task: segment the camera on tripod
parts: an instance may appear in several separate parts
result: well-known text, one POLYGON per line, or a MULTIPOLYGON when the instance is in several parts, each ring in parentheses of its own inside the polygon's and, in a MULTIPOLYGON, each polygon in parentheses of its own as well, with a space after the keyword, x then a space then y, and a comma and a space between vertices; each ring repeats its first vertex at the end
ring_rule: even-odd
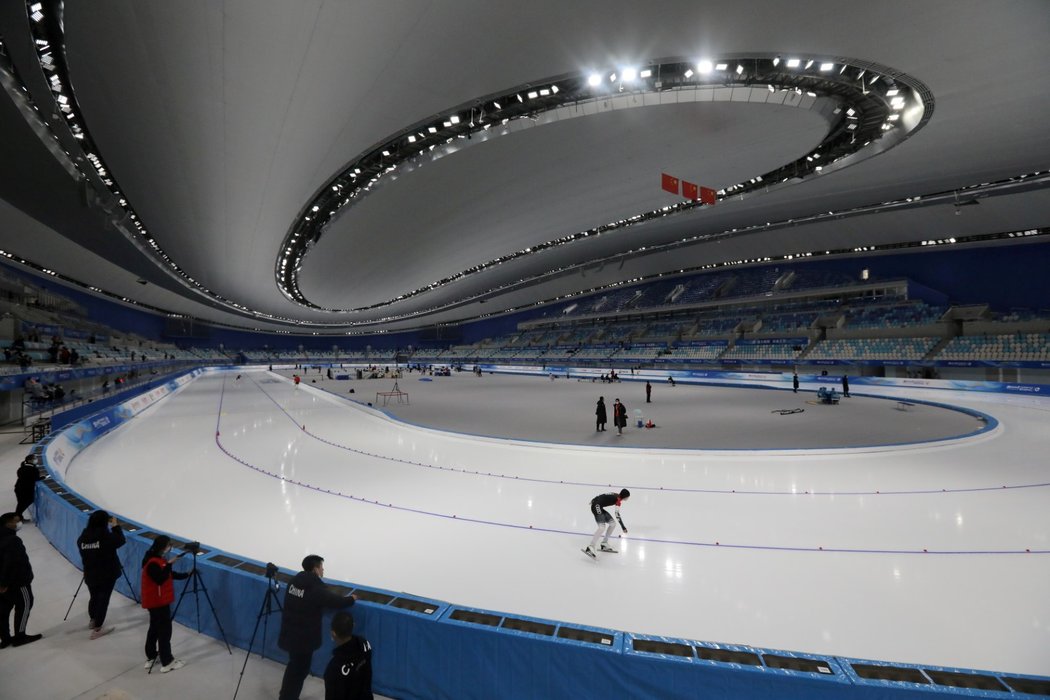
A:
POLYGON ((184 552, 189 554, 198 555, 201 550, 201 546, 199 541, 195 541, 191 542, 183 543, 182 548, 184 552))
POLYGON ((269 561, 266 565, 266 576, 268 579, 272 579, 276 578, 277 573, 278 569, 277 565, 269 561))

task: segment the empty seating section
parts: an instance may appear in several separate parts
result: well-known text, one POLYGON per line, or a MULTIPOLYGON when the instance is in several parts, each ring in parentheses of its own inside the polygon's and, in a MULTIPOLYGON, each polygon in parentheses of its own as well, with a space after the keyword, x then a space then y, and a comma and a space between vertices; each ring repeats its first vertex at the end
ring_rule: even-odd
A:
POLYGON ((880 338, 838 339, 822 341, 806 356, 805 360, 831 359, 850 360, 921 360, 942 339, 935 337, 919 337, 917 338, 880 338))
POLYGON ((605 343, 619 342, 628 339, 634 335, 639 333, 644 329, 644 325, 640 324, 614 324, 603 327, 605 328, 599 338, 600 342, 605 343))
POLYGON ((762 325, 758 332, 767 333, 776 333, 808 330, 820 314, 819 312, 811 312, 809 313, 788 313, 769 315, 762 318, 762 325))
POLYGON ((719 343, 717 344, 706 344, 702 345, 690 344, 680 345, 672 349, 670 353, 662 356, 658 359, 667 362, 693 361, 700 360, 712 360, 717 359, 727 348, 727 343, 719 343))
MULTIPOLYGON (((683 328, 685 321, 669 321, 667 322, 659 322, 650 324, 640 336, 642 338, 659 338, 676 336, 688 328, 683 328)), ((690 320, 689 325, 693 325, 690 320)))
POLYGON ((591 346, 578 349, 572 356, 573 359, 578 361, 591 360, 602 360, 607 359, 619 348, 616 346, 591 346))
POLYGON ((711 276, 692 280, 686 283, 686 287, 684 291, 674 299, 673 304, 683 305, 713 300, 716 291, 728 281, 729 277, 722 275, 711 276))
POLYGON ((790 282, 784 289, 798 290, 807 289, 813 289, 852 285, 861 281, 843 272, 816 270, 801 268, 796 270, 790 282))
POLYGON ((619 350, 612 355, 612 359, 619 361, 651 361, 656 359, 666 348, 666 344, 654 344, 652 345, 646 345, 634 346, 619 350))
POLYGON ((784 342, 766 343, 753 343, 746 341, 741 341, 723 355, 721 359, 760 360, 780 360, 791 361, 797 358, 801 351, 797 340, 788 340, 784 342))
POLYGON ((726 335, 732 332, 741 322, 741 318, 735 315, 727 317, 710 317, 698 319, 695 335, 699 336, 712 335, 726 335))
POLYGON ((943 316, 947 308, 940 306, 932 306, 920 301, 887 306, 883 305, 870 306, 850 309, 847 325, 850 328, 890 328, 894 327, 928 325, 935 323, 943 316))
POLYGON ((728 290, 726 297, 738 297, 758 295, 773 291, 774 285, 784 272, 778 268, 764 268, 741 272, 736 276, 735 283, 728 290))
POLYGON ((1050 361, 1050 333, 1016 333, 1007 335, 977 336, 964 336, 953 338, 937 355, 938 360, 948 360, 1045 361, 1050 361))

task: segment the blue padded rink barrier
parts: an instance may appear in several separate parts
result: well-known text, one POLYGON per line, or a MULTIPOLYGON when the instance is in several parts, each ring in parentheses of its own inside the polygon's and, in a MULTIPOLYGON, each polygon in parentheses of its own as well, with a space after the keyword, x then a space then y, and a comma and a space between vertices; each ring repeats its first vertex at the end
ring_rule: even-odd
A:
MULTIPOLYGON (((1050 694, 1050 601, 1050 534, 1045 400, 988 393, 864 386, 864 391, 962 406, 994 416, 997 429, 953 441, 883 450, 760 454, 567 449, 441 433, 392 421, 384 414, 257 370, 235 383, 231 372, 197 370, 70 424, 35 447, 52 476, 37 487, 38 525, 55 547, 79 567, 74 541, 95 506, 113 511, 134 530, 120 556, 131 573, 156 532, 204 542, 199 567, 230 644, 247 647, 265 591, 264 561, 276 561, 285 582, 305 553, 325 555, 327 575, 362 597, 354 617, 375 648, 375 691, 397 698, 759 698, 1001 697, 1050 694), (622 510, 630 535, 612 541, 622 552, 591 562, 579 552, 593 530, 586 501, 612 486, 629 485, 634 494, 622 510), (702 640, 745 640, 754 646, 702 640)), ((207 606, 188 595, 177 619, 214 637, 220 633, 207 606)), ((273 617, 264 646, 266 657, 285 660, 275 643, 279 620, 273 617)), ((314 673, 321 673, 328 647, 314 656, 314 673)))

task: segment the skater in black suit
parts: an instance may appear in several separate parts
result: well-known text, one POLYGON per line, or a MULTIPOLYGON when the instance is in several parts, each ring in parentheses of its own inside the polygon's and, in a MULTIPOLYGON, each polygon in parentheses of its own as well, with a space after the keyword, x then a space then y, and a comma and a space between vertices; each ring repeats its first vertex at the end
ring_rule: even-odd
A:
POLYGON ((604 509, 610 506, 615 507, 615 522, 619 523, 621 529, 625 535, 627 531, 620 515, 620 505, 630 497, 630 492, 626 488, 617 493, 613 492, 598 495, 591 500, 590 505, 591 512, 597 522, 597 527, 590 544, 582 551, 595 560, 597 551, 612 553, 618 552, 608 544, 609 537, 614 528, 614 518, 604 509), (597 541, 602 537, 600 545, 597 541), (604 530, 604 537, 601 536, 604 530))
POLYGON ((800 384, 799 378, 797 373, 793 373, 793 392, 797 394, 800 384))
POLYGON ((604 397, 599 397, 596 408, 596 427, 597 431, 605 431, 605 427, 607 420, 607 414, 606 407, 604 403, 604 397))

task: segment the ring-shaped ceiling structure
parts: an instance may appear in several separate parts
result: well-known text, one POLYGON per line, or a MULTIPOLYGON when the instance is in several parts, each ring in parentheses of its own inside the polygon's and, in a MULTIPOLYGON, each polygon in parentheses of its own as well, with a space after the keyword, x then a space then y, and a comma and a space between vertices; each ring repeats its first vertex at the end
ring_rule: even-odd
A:
MULTIPOLYGON (((590 17, 590 27, 567 21, 586 10, 543 1, 531 9, 581 44, 568 51, 547 33, 504 37, 505 48, 482 40, 487 60, 474 66, 479 80, 448 78, 457 40, 478 35, 463 18, 514 20, 518 9, 452 6, 376 8, 322 2, 297 10, 266 0, 247 11, 233 3, 193 5, 177 11, 162 3, 66 4, 55 0, 7 6, 1 15, 4 84, 55 159, 88 190, 85 196, 129 245, 219 317, 282 332, 367 333, 468 320, 664 274, 780 259, 809 250, 837 254, 917 243, 941 210, 1023 191, 1024 197, 1003 196, 955 221, 959 241, 1046 224, 1045 143, 1021 136, 1047 93, 1006 101, 1010 89, 973 94, 962 85, 987 85, 1006 63, 1024 81, 1045 51, 1022 38, 1047 23, 1034 4, 1019 2, 1008 12, 956 7, 958 25, 941 62, 916 41, 936 24, 934 8, 880 29, 871 25, 878 12, 860 6, 806 7, 775 22, 787 43, 741 19, 755 8, 723 8, 708 20, 726 29, 719 41, 698 40, 687 27, 713 5, 681 4, 682 21, 669 26, 624 5, 622 18, 590 17), (626 39, 627 51, 600 51, 592 39, 625 22, 653 30, 649 47, 626 39), (718 190, 716 207, 686 200, 659 190, 660 172, 718 190), (964 135, 991 138, 985 128, 999 117, 1018 127, 979 147, 964 135), (363 56, 380 58, 396 38, 404 42, 397 63, 361 62, 363 56), (892 148, 934 121, 936 134, 892 148), (270 267, 269 295, 258 273, 262 261, 270 267), (777 47, 743 53, 724 49, 744 46, 777 47), (860 25, 882 33, 877 43, 860 25), (272 154, 258 153, 276 136, 272 154), (998 49, 974 57, 984 44, 998 49)), ((29 242, 4 242, 4 255, 34 250, 29 242)))

